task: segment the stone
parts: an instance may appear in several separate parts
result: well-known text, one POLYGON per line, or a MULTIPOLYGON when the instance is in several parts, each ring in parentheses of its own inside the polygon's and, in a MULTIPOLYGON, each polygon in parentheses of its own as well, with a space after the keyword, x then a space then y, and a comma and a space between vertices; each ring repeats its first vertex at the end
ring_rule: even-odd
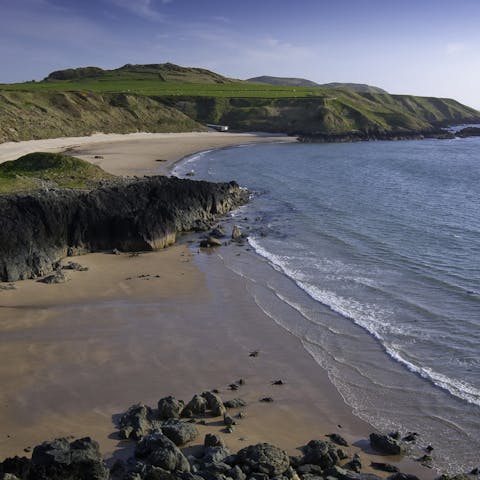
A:
POLYGON ((275 446, 267 443, 259 443, 261 444, 252 445, 240 450, 237 454, 237 460, 240 465, 248 467, 252 473, 262 473, 271 476, 275 476, 283 474, 289 467, 289 458, 286 452, 275 446))
POLYGON ((389 476, 387 480, 421 480, 415 475, 411 474, 407 474, 399 472, 389 476))
POLYGON ((246 478, 247 478, 245 474, 238 465, 234 465, 236 466, 232 467, 228 474, 228 476, 234 480, 246 480, 246 478))
POLYGON ((231 453, 229 449, 223 445, 218 445, 220 446, 215 446, 209 447, 204 450, 204 454, 201 460, 206 464, 214 463, 213 464, 221 462, 231 455, 231 453))
POLYGON ((60 284, 65 283, 67 279, 63 272, 61 270, 57 270, 52 274, 45 277, 39 280, 38 281, 42 283, 49 284, 60 284))
POLYGON ((348 442, 340 435, 336 433, 332 433, 332 434, 325 435, 330 438, 330 440, 338 445, 347 447, 348 446, 348 442))
POLYGON ((182 446, 198 437, 199 433, 197 429, 193 424, 189 423, 185 423, 181 421, 170 421, 161 425, 161 429, 162 433, 175 443, 178 446, 182 446))
POLYGON ((242 238, 242 233, 240 228, 238 225, 234 225, 232 229, 232 233, 231 236, 232 240, 238 240, 242 238))
POLYGON ((211 433, 207 433, 205 436, 204 442, 204 446, 205 448, 212 447, 225 447, 225 445, 222 439, 219 435, 211 433))
POLYGON ((21 457, 15 456, 16 457, 7 458, 2 462, 0 464, 0 479, 2 474, 7 475, 11 475, 13 480, 13 477, 17 477, 21 479, 27 478, 28 474, 30 470, 30 460, 25 457, 21 457))
POLYGON ((233 398, 235 399, 228 400, 224 402, 224 406, 229 409, 235 408, 239 408, 244 407, 247 405, 247 402, 244 400, 240 398, 233 398))
POLYGON ((303 448, 304 456, 301 463, 308 464, 312 464, 320 466, 324 470, 335 466, 339 460, 339 458, 336 447, 332 443, 320 440, 312 440, 303 448))
POLYGON ((220 225, 219 225, 213 229, 212 230, 209 235, 217 239, 221 239, 221 238, 225 237, 226 234, 222 226, 220 225))
POLYGON ((192 414, 193 415, 203 415, 206 411, 207 407, 207 403, 206 399, 201 396, 196 394, 193 397, 187 405, 186 405, 184 410, 192 414))
POLYGON ((390 435, 385 435, 374 433, 370 434, 370 444, 372 448, 382 453, 393 455, 403 455, 407 453, 407 449, 405 445, 398 439, 390 435))
POLYGON ((224 414, 224 424, 228 427, 232 427, 230 426, 236 425, 236 423, 233 418, 229 415, 228 414, 224 414))
POLYGON ((274 402, 274 399, 271 397, 264 397, 260 399, 260 402, 266 403, 270 403, 274 402))
POLYGON ((170 472, 174 471, 185 472, 190 471, 190 464, 186 458, 173 442, 162 433, 158 432, 153 432, 140 440, 136 446, 135 451, 136 458, 144 459, 152 465, 163 469, 170 472))
POLYGON ((177 400, 174 396, 170 396, 162 398, 158 402, 158 415, 161 420, 177 419, 181 417, 180 416, 184 407, 184 402, 177 400))
POLYGON ((386 472, 395 473, 399 472, 399 471, 398 467, 388 463, 378 462, 371 462, 371 467, 377 470, 385 471, 386 472))
POLYGON ((77 480, 107 480, 109 477, 109 472, 102 460, 98 443, 87 436, 69 443, 67 439, 63 438, 57 439, 51 442, 45 442, 35 447, 32 454, 31 465, 30 478, 43 478, 43 475, 50 480, 61 480, 73 478, 77 480))
POLYGON ((71 261, 66 264, 67 265, 62 266, 62 269, 66 270, 83 271, 88 271, 88 267, 82 265, 76 262, 71 262, 71 261))
POLYGON ((360 457, 358 454, 354 454, 354 455, 351 461, 346 463, 343 467, 344 468, 353 471, 359 474, 362 468, 362 465, 360 457))
POLYGON ((157 426, 157 422, 155 422, 154 417, 153 410, 149 407, 143 404, 134 404, 124 413, 119 422, 120 434, 123 439, 133 439, 137 440, 151 432, 151 430, 157 426))
POLYGON ((334 466, 324 472, 324 476, 328 478, 329 477, 335 478, 339 480, 382 480, 382 478, 374 474, 364 474, 355 472, 350 470, 346 470, 338 466, 334 466))
POLYGON ((226 409, 220 397, 216 394, 212 392, 202 392, 202 397, 206 398, 207 404, 207 409, 211 410, 211 414, 215 417, 222 416, 226 413, 226 409))

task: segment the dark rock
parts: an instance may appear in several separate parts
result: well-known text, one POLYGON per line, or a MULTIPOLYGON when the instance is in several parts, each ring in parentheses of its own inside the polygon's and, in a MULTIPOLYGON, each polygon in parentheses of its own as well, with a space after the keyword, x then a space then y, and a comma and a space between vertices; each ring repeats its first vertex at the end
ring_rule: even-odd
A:
POLYGON ((228 472, 228 476, 234 480, 246 480, 247 477, 246 476, 243 472, 239 466, 235 465, 236 466, 232 467, 230 471, 228 472))
POLYGON ((415 442, 418 435, 416 432, 409 432, 407 435, 402 438, 402 441, 407 442, 415 442))
POLYGON ((240 227, 236 225, 233 226, 233 227, 231 236, 232 240, 237 240, 241 238, 242 238, 242 233, 240 227))
POLYGON ((151 465, 161 468, 170 472, 174 471, 185 472, 190 471, 190 466, 187 459, 171 440, 166 437, 163 433, 153 432, 140 440, 135 449, 135 457, 142 459, 146 459, 151 465))
POLYGON ((348 458, 348 456, 346 452, 340 448, 337 448, 337 454, 340 460, 343 460, 348 458))
POLYGON ((461 138, 465 138, 475 136, 480 136, 480 128, 478 127, 467 127, 455 133, 456 136, 461 138))
POLYGON ((83 271, 88 271, 88 267, 83 266, 80 264, 76 262, 68 262, 67 264, 62 267, 62 269, 66 270, 83 271))
POLYGON ((389 476, 387 480, 421 480, 415 475, 411 474, 407 474, 399 472, 389 476))
POLYGON ((387 472, 395 473, 399 472, 399 471, 398 467, 388 463, 376 462, 371 462, 371 467, 377 470, 379 470, 387 472))
POLYGON ((151 432, 151 430, 157 427, 159 423, 154 420, 154 414, 151 408, 142 404, 137 404, 130 407, 125 414, 121 417, 119 422, 120 434, 122 438, 127 439, 131 438, 137 440, 151 432))
POLYGON ((214 237, 210 236, 208 238, 201 241, 200 243, 200 247, 205 248, 213 247, 217 247, 222 246, 222 242, 218 239, 214 237))
POLYGON ((428 452, 426 453, 431 453, 434 449, 434 447, 430 445, 429 445, 424 449, 428 452))
POLYGON ((311 464, 305 464, 296 468, 297 472, 300 474, 312 474, 321 476, 323 472, 323 470, 320 466, 311 464))
POLYGON ((269 403, 275 402, 273 401, 275 400, 271 397, 264 397, 260 399, 260 402, 269 403))
POLYGON ((257 350, 250 352, 249 356, 252 357, 258 357, 259 353, 259 351, 257 350))
POLYGON ((112 250, 125 251, 149 251, 159 249, 174 243, 178 233, 189 231, 213 222, 218 215, 225 214, 233 208, 248 201, 248 192, 241 189, 234 182, 220 184, 198 181, 183 180, 173 177, 156 176, 132 179, 117 179, 106 185, 89 191, 64 189, 4 195, 0 197, 0 251, 0 280, 11 282, 23 279, 44 276, 53 270, 53 265, 72 251, 87 252, 112 250))
POLYGON ((216 394, 212 392, 202 392, 202 397, 206 398, 207 403, 207 407, 211 412, 214 417, 218 416, 222 416, 226 413, 226 409, 220 397, 216 394))
POLYGON ((228 414, 224 414, 224 424, 228 427, 235 425, 236 425, 236 423, 233 418, 229 415, 228 414))
POLYGON ((206 464, 214 463, 218 463, 223 461, 232 454, 231 453, 228 448, 223 445, 215 446, 206 448, 203 456, 202 461, 206 464))
POLYGON ((51 480, 107 480, 109 477, 109 472, 103 463, 99 449, 98 443, 87 437, 69 443, 65 438, 55 440, 51 442, 45 442, 35 447, 32 454, 30 478, 47 478, 51 480))
POLYGON ((177 446, 181 446, 193 440, 198 437, 199 433, 196 427, 190 423, 185 423, 181 421, 170 421, 161 425, 161 429, 162 433, 175 443, 177 446))
POLYGON ((388 436, 396 440, 400 440, 401 439, 401 435, 399 431, 393 431, 389 433, 388 432, 388 436))
POLYGON ((230 390, 236 391, 237 389, 238 391, 239 386, 236 384, 230 384, 229 386, 230 390))
POLYGON ((170 472, 158 467, 151 467, 149 468, 148 468, 145 474, 142 479, 143 480, 179 480, 179 479, 176 475, 171 472, 170 472))
POLYGON ((348 446, 348 442, 340 435, 336 433, 332 433, 332 434, 325 435, 330 438, 330 440, 338 445, 347 447, 348 446))
POLYGON ((58 284, 65 283, 67 279, 61 270, 58 270, 52 274, 45 277, 39 280, 38 281, 42 283, 51 284, 58 284))
POLYGON ((226 234, 222 226, 218 225, 220 226, 215 227, 210 233, 210 237, 211 236, 217 239, 221 239, 221 238, 225 237, 226 234))
POLYGON ((252 445, 240 450, 237 454, 238 463, 249 468, 251 473, 263 473, 269 476, 274 476, 283 474, 289 466, 289 458, 286 452, 273 445, 266 443, 260 443, 262 444, 252 445))
MULTIPOLYGON (((207 403, 206 399, 199 395, 194 395, 194 396, 190 401, 185 407, 184 411, 188 411, 189 412, 193 415, 201 415, 205 413, 207 408, 207 403)), ((183 411, 182 414, 183 416, 183 411)))
POLYGON ((470 472, 471 475, 478 475, 480 474, 480 470, 477 466, 476 468, 472 469, 470 472))
POLYGON ((269 480, 269 476, 267 474, 263 473, 251 473, 253 474, 249 475, 248 480, 269 480))
POLYGON ((177 400, 174 396, 169 396, 163 398, 159 400, 158 405, 158 414, 159 418, 163 420, 176 419, 180 418, 180 416, 184 407, 184 402, 177 400))
POLYGON ((280 378, 279 380, 273 381, 272 380, 272 385, 284 385, 284 383, 280 378))
POLYGON ((235 399, 228 400, 224 402, 224 406, 227 408, 231 409, 234 408, 239 408, 244 407, 248 404, 243 399, 239 398, 233 398, 235 399))
POLYGON ((385 454, 394 455, 403 455, 408 451, 405 445, 401 443, 401 441, 395 438, 390 435, 385 435, 374 433, 370 434, 370 443, 373 449, 385 454))
POLYGON ((382 480, 381 477, 374 474, 363 474, 355 472, 350 470, 346 470, 338 466, 333 466, 327 470, 324 474, 328 479, 328 477, 335 478, 339 480, 382 480))
POLYGON ((5 475, 12 475, 22 479, 27 477, 30 470, 30 460, 25 457, 20 457, 16 456, 11 458, 7 458, 2 462, 0 464, 0 479, 2 474, 5 475))
POLYGON ((205 448, 212 447, 225 447, 225 445, 222 439, 219 435, 210 433, 205 434, 204 445, 205 448))
POLYGON ((343 467, 349 470, 353 471, 357 473, 360 473, 362 466, 360 457, 358 454, 354 454, 354 455, 351 461, 345 464, 343 467))
POLYGON ((336 447, 332 443, 320 440, 312 440, 303 448, 304 456, 301 463, 308 464, 312 464, 320 466, 324 470, 334 466, 339 460, 339 458, 336 447))

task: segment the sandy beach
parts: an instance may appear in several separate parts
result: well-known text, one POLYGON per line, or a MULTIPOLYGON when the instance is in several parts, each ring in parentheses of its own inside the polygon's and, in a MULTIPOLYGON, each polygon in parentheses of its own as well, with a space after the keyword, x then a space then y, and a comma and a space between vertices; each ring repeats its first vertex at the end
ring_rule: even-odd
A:
MULTIPOLYGON (((137 255, 96 253, 69 259, 88 267, 88 272, 68 272, 68 282, 60 285, 45 285, 32 280, 17 282, 16 289, 0 291, 0 381, 2 385, 0 392, 0 457, 25 454, 24 450, 45 440, 61 436, 92 436, 98 441, 106 458, 121 456, 125 445, 117 436, 114 420, 132 404, 142 401, 154 407, 161 397, 172 395, 187 401, 196 393, 217 388, 225 399, 241 397, 249 403, 233 434, 221 434, 232 451, 257 442, 271 442, 298 456, 299 447, 314 438, 324 439, 327 433, 340 433, 349 443, 348 454, 361 453, 367 473, 370 459, 400 463, 401 471, 418 473, 421 478, 433 478, 435 473, 408 459, 372 455, 367 439, 372 427, 354 416, 322 369, 303 348, 300 341, 278 326, 259 309, 242 279, 226 269, 216 253, 201 252, 187 239, 166 250, 137 255), (227 386, 241 378, 246 382, 237 392, 231 392, 227 386), (274 403, 259 402, 262 397, 273 397, 274 403), (279 378, 286 383, 280 387, 271 383, 279 378), (248 356, 253 349, 260 351, 258 357, 248 356)), ((238 144, 295 140, 289 137, 249 134, 189 133, 170 134, 95 135, 91 137, 34 141, 0 145, 0 161, 10 160, 32 151, 65 151, 98 164, 110 173, 122 175, 166 174, 175 162, 191 153, 238 144)), ((220 422, 214 420, 199 428, 201 433, 221 430, 220 422)))

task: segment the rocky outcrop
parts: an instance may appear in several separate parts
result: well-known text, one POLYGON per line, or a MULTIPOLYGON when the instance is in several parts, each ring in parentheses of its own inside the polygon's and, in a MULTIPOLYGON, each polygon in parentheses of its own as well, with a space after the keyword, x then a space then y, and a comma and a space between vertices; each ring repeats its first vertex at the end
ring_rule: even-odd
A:
POLYGON ((462 138, 464 138, 476 136, 480 136, 480 127, 475 127, 471 126, 473 127, 467 127, 455 133, 455 136, 462 138))
POLYGON ((42 276, 54 270, 58 261, 65 256, 74 254, 115 249, 122 251, 149 251, 163 248, 174 243, 178 233, 195 230, 207 230, 217 217, 248 201, 248 194, 234 182, 220 184, 163 177, 146 177, 141 179, 119 180, 90 191, 84 191, 64 189, 0 196, 0 281, 13 281, 42 276))

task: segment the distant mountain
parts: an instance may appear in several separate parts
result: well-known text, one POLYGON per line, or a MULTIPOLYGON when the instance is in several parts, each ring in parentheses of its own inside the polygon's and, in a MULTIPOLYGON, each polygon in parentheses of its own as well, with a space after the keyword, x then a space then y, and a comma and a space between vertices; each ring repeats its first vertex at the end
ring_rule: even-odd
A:
POLYGON ((247 82, 256 83, 261 83, 273 85, 292 86, 317 87, 321 85, 307 79, 297 78, 282 77, 264 76, 260 76, 252 78, 246 80, 247 82))
POLYGON ((324 84, 319 84, 310 80, 299 78, 265 76, 264 76, 262 76, 251 78, 246 80, 247 82, 286 86, 307 87, 338 88, 346 88, 357 92, 368 93, 380 93, 384 94, 389 93, 379 87, 371 86, 366 84, 348 83, 342 83, 336 82, 324 84))
POLYGON ((107 70, 97 67, 92 66, 54 71, 43 80, 48 82, 67 81, 98 80, 158 80, 167 82, 190 83, 229 83, 233 81, 221 75, 203 68, 184 67, 169 63, 141 65, 127 64, 117 69, 107 70))
POLYGON ((324 88, 346 88, 357 92, 366 93, 370 93, 387 94, 388 92, 380 87, 372 86, 365 84, 349 83, 345 83, 333 82, 331 83, 323 84, 319 85, 324 88))

